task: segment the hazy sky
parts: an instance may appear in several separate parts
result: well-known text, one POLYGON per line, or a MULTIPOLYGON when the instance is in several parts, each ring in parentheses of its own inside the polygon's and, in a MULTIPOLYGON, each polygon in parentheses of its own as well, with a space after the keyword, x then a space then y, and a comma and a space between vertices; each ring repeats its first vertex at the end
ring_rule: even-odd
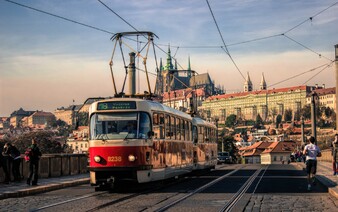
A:
MULTIPOLYGON (((110 96, 114 95, 108 63, 112 55, 114 43, 110 40, 112 33, 134 31, 132 27, 127 24, 111 11, 107 7, 115 12, 139 31, 152 31, 160 38, 153 41, 161 48, 155 48, 157 58, 166 59, 165 52, 170 44, 172 53, 182 68, 187 69, 189 55, 191 62, 191 68, 199 73, 209 72, 216 85, 223 85, 228 93, 243 91, 243 76, 249 72, 255 90, 259 87, 261 76, 263 72, 268 86, 279 88, 288 86, 324 84, 328 87, 334 87, 335 67, 330 60, 334 60, 334 45, 338 43, 338 4, 336 0, 208 0, 225 43, 238 70, 222 48, 223 43, 206 0, 102 0, 106 7, 98 1, 90 0, 69 0, 65 1, 37 0, 24 1, 12 0, 18 3, 106 31, 97 30, 14 4, 4 0, 0 0, 0 116, 7 116, 21 107, 26 110, 41 110, 53 112, 56 108, 73 104, 81 104, 87 97, 110 96), (331 64, 330 67, 313 68, 331 64)), ((114 64, 115 73, 119 84, 123 81, 124 73, 121 58, 116 57, 114 64)), ((140 92, 147 89, 141 75, 140 92)), ((148 70, 154 73, 155 67, 153 62, 149 62, 148 70)), ((151 75, 150 79, 154 88, 155 77, 151 75)), ((149 54, 149 60, 154 59, 153 54, 149 54)), ((136 44, 129 40, 132 45, 136 44)))

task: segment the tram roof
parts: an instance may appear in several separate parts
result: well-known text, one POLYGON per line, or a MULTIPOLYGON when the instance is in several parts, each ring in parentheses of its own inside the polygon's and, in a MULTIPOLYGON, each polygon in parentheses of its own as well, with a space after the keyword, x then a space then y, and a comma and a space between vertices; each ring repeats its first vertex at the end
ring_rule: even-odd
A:
POLYGON ((194 117, 193 122, 194 125, 198 125, 198 126, 202 125, 211 127, 215 128, 217 127, 213 124, 199 117, 194 117))
MULTIPOLYGON (((122 101, 133 101, 137 103, 138 104, 144 105, 148 105, 150 110, 154 111, 163 112, 164 112, 182 117, 190 120, 193 118, 188 114, 183 112, 167 106, 162 104, 158 102, 143 99, 135 98, 109 98, 111 99, 106 99, 95 102, 94 104, 96 104, 99 102, 103 102, 122 101)), ((90 106, 93 107, 93 106, 94 105, 90 106)))

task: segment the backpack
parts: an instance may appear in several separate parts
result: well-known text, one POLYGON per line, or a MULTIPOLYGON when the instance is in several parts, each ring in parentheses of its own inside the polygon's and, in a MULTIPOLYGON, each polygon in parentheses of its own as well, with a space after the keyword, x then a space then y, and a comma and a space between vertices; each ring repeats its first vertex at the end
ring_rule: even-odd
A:
POLYGON ((29 147, 29 148, 26 149, 24 158, 26 162, 29 162, 33 156, 34 154, 33 153, 33 149, 29 147))

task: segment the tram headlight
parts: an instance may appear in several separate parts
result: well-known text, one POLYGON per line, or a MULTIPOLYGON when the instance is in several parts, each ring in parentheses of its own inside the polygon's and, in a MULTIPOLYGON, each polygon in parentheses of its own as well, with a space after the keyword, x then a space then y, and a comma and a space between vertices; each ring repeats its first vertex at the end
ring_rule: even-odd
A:
POLYGON ((96 155, 95 157, 94 155, 94 161, 98 163, 101 162, 101 157, 96 155))
POLYGON ((134 162, 136 159, 137 158, 133 155, 129 155, 128 158, 128 159, 130 162, 134 162))

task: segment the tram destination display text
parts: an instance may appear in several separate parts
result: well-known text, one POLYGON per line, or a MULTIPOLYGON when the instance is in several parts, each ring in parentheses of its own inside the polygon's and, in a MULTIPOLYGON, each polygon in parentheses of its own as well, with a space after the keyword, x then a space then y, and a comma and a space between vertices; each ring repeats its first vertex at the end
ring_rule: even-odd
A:
POLYGON ((136 102, 132 101, 114 101, 112 102, 102 102, 98 103, 97 110, 117 110, 132 109, 136 109, 136 102))

